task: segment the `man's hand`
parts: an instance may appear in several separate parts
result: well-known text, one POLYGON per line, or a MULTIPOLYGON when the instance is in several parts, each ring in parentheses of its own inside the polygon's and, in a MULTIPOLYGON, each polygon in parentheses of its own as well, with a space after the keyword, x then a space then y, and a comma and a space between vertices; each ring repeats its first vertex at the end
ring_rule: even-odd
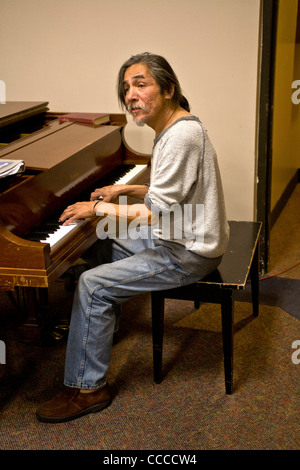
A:
POLYGON ((95 191, 91 193, 90 198, 93 201, 100 199, 104 202, 110 202, 117 197, 125 190, 127 189, 127 185, 111 185, 107 186, 95 189, 95 191))
POLYGON ((124 195, 129 196, 140 199, 144 199, 145 196, 148 190, 148 186, 142 185, 133 185, 121 184, 117 184, 94 189, 96 190, 90 194, 90 199, 94 201, 100 198, 104 202, 113 202, 119 196, 124 195))
POLYGON ((62 214, 59 219, 59 223, 60 222, 64 225, 68 225, 80 219, 89 218, 95 215, 93 211, 93 206, 94 208, 95 201, 89 201, 87 202, 78 202, 74 204, 67 207, 62 214))

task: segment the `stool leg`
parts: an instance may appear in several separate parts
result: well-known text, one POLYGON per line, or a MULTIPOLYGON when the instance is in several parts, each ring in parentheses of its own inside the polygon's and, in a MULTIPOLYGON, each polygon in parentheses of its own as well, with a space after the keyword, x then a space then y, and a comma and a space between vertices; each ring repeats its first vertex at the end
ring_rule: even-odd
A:
POLYGON ((253 310, 253 314, 256 318, 258 316, 259 308, 259 255, 258 244, 253 255, 253 260, 250 268, 251 280, 251 290, 252 300, 253 310))
POLYGON ((162 382, 162 355, 163 341, 164 319, 164 298, 157 293, 152 293, 151 297, 152 303, 152 329, 153 351, 154 380, 158 384, 162 382))
POLYGON ((223 289, 221 296, 222 327, 223 343, 224 366, 225 380, 225 388, 226 394, 232 394, 233 372, 233 306, 232 291, 228 289, 223 289))

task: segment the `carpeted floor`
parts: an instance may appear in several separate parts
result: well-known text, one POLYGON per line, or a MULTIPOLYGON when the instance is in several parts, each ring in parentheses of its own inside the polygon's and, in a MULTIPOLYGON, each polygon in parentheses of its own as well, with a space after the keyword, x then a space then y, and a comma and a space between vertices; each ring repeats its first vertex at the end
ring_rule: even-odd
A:
MULTIPOLYGON (((224 383, 220 312, 218 306, 203 304, 195 311, 192 302, 168 300, 166 308, 164 347, 164 380, 159 386, 153 383, 151 325, 149 296, 141 296, 125 304, 117 341, 113 348, 109 380, 114 397, 111 406, 102 412, 89 415, 68 423, 54 425, 39 423, 35 418, 36 407, 59 390, 63 376, 65 340, 52 345, 42 347, 20 343, 17 339, 17 315, 4 293, 0 293, 1 319, 0 339, 4 339, 7 347, 7 363, 0 366, 0 449, 5 450, 258 450, 300 450, 299 391, 300 364, 292 363, 293 341, 300 340, 299 315, 299 293, 300 273, 298 267, 260 282, 261 292, 259 318, 253 319, 247 290, 235 303, 234 386, 234 392, 230 397, 224 393, 224 383)), ((299 262, 299 210, 299 189, 298 186, 272 231, 270 276, 282 272, 299 262)), ((65 291, 62 283, 57 283, 51 293, 51 301, 67 311, 71 308, 72 294, 65 291)))

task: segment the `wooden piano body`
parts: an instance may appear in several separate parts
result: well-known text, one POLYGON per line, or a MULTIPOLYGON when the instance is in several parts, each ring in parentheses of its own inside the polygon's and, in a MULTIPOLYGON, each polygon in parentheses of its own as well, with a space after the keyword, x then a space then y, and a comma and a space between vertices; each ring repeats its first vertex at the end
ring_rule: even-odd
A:
POLYGON ((14 139, 0 148, 0 159, 24 160, 26 167, 25 173, 0 179, 0 290, 13 292, 17 288, 23 288, 25 299, 26 320, 22 327, 23 340, 38 340, 48 314, 47 297, 47 289, 97 240, 96 227, 98 221, 96 217, 84 221, 52 246, 48 243, 33 240, 32 234, 40 227, 52 219, 56 220, 66 206, 79 200, 89 200, 90 193, 94 188, 120 181, 119 177, 124 171, 137 165, 136 176, 126 181, 132 184, 143 184, 149 182, 149 172, 150 156, 136 153, 126 145, 124 137, 125 115, 119 114, 111 114, 109 123, 100 127, 68 122, 60 124, 56 114, 47 112, 46 103, 30 103, 24 108, 38 111, 27 114, 20 113, 6 125, 0 113, 0 141, 7 138, 10 132, 14 139), (15 129, 30 128, 30 120, 33 128, 37 130, 15 140, 20 132, 15 129))

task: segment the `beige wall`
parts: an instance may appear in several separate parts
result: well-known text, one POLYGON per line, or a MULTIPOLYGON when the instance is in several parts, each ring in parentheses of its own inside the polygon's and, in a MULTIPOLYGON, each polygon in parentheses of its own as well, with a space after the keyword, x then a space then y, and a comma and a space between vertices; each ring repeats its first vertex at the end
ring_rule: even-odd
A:
POLYGON ((273 131, 272 181, 271 192, 271 211, 278 201, 286 187, 300 166, 300 104, 293 104, 292 99, 292 93, 297 90, 291 88, 294 80, 300 80, 300 44, 295 45, 298 0, 280 0, 279 4, 276 48, 275 71, 274 104, 273 131))
MULTIPOLYGON (((164 55, 170 61, 178 76, 184 91, 191 104, 193 113, 199 116, 207 129, 217 151, 223 179, 228 215, 231 219, 252 220, 254 212, 255 168, 256 151, 255 142, 258 66, 260 0, 138 0, 17 0, 0 0, 0 79, 5 81, 7 89, 7 100, 48 100, 52 111, 86 111, 119 112, 115 89, 117 72, 120 66, 130 55, 147 50, 164 55)), ((153 132, 135 128, 130 123, 127 133, 128 142, 138 150, 151 152, 153 132)))

